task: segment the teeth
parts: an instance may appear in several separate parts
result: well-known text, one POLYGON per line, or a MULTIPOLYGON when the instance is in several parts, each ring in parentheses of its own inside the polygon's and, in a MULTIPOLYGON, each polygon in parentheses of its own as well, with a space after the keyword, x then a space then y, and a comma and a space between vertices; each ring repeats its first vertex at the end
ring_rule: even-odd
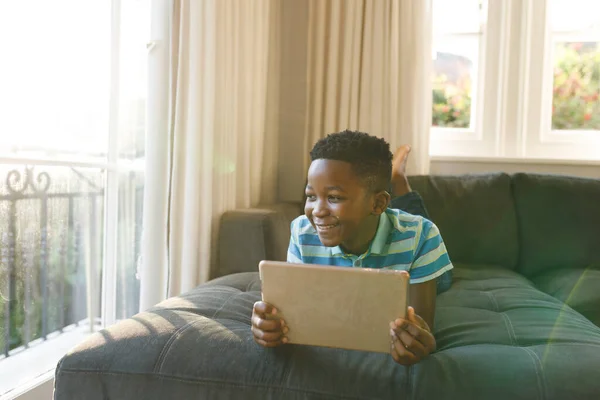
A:
POLYGON ((337 225, 317 225, 317 228, 320 230, 327 230, 332 228, 336 226, 337 225))

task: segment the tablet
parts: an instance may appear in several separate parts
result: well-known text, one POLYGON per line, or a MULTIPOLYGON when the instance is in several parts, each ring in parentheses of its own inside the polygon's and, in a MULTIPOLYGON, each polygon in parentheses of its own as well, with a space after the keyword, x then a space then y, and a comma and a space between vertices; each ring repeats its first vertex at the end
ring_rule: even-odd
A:
POLYGON ((263 301, 274 306, 289 328, 288 337, 289 343, 385 353, 389 353, 391 348, 390 342, 389 323, 397 318, 403 318, 406 314, 409 278, 408 272, 376 269, 341 267, 268 261, 261 261, 259 265, 263 301))

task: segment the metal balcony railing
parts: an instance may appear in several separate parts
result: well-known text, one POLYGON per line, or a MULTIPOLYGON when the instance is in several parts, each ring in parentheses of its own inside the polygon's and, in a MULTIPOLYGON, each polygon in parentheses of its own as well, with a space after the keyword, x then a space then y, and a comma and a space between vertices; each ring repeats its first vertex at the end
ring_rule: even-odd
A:
MULTIPOLYGON (((64 167, 54 180, 48 172, 36 173, 33 167, 26 167, 23 174, 21 168, 9 170, 0 185, 0 349, 7 358, 12 350, 21 346, 27 348, 33 340, 46 340, 50 332, 61 332, 66 327, 87 319, 93 324, 99 314, 104 226, 104 206, 103 172, 97 168, 93 171, 95 175, 91 178, 73 168, 64 167), (67 184, 58 182, 65 179, 65 169, 74 177, 67 184)), ((118 277, 126 284, 134 285, 137 253, 140 234, 142 188, 136 182, 132 174, 127 188, 134 192, 129 197, 134 210, 130 241, 132 249, 120 260, 126 260, 118 277)), ((135 306, 130 304, 124 314, 136 312, 135 306)), ((128 290, 121 287, 120 296, 128 290)))

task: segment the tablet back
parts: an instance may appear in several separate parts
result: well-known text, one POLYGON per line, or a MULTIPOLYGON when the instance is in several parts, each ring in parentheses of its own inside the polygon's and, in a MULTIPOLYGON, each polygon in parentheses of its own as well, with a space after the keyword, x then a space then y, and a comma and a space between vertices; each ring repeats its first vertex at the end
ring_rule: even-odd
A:
POLYGON ((288 263, 271 261, 261 261, 259 268, 262 284, 262 296, 264 301, 276 307, 280 316, 285 320, 289 328, 288 337, 290 343, 389 353, 390 347, 389 323, 394 319, 404 317, 406 313, 409 276, 406 271, 399 271, 288 263))

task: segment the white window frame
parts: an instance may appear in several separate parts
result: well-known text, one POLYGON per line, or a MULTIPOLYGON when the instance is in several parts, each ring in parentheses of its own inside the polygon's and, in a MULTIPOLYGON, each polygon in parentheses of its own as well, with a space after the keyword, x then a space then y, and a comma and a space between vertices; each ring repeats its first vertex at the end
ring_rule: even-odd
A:
MULTIPOLYGON (((102 286, 99 293, 98 284, 92 280, 88 272, 87 291, 88 315, 79 328, 65 327, 65 333, 49 332, 47 341, 37 340, 29 344, 29 348, 21 347, 11 350, 7 359, 0 358, 0 368, 3 363, 18 365, 25 360, 36 359, 39 372, 45 372, 44 379, 24 383, 18 381, 19 371, 15 371, 13 382, 15 386, 8 396, 25 396, 48 382, 48 373, 53 375, 56 364, 69 348, 90 334, 117 322, 116 314, 117 270, 117 239, 119 186, 118 182, 120 174, 131 172, 146 172, 146 165, 140 162, 120 159, 118 155, 119 67, 121 8, 121 0, 111 0, 111 55, 108 150, 105 158, 79 156, 75 160, 68 157, 27 157, 7 155, 0 155, 0 164, 33 165, 90 168, 103 169, 105 176, 103 258, 102 271, 102 286), (98 304, 98 296, 100 296, 100 317, 93 312, 98 304), (68 343, 67 348, 60 343, 68 343)), ((165 6, 157 7, 159 0, 153 0, 152 6, 156 8, 160 18, 165 18, 165 6)), ((148 51, 152 50, 152 41, 147 46, 148 51)), ((171 2, 165 2, 168 7, 171 2)))
POLYGON ((538 159, 572 161, 588 160, 594 162, 600 161, 600 131, 556 131, 551 130, 552 80, 554 42, 571 38, 575 41, 600 41, 600 30, 583 33, 551 33, 549 24, 550 0, 488 0, 488 16, 486 28, 482 37, 480 68, 480 76, 477 89, 481 94, 474 110, 477 114, 475 128, 478 133, 464 132, 460 135, 448 128, 432 128, 430 140, 430 155, 435 158, 443 157, 505 159, 538 159))

